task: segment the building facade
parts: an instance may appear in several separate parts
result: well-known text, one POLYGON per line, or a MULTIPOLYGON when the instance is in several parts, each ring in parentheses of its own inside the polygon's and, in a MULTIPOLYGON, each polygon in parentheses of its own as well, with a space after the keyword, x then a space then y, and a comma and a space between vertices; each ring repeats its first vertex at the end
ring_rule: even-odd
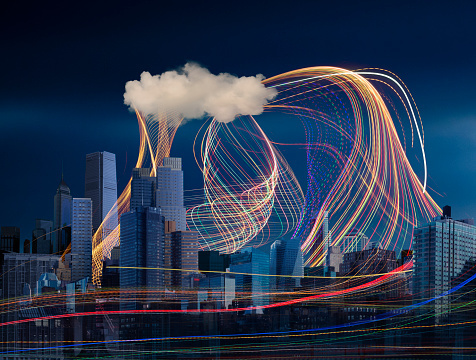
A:
POLYGON ((56 191, 54 198, 54 208, 53 231, 54 229, 53 238, 53 243, 52 250, 53 254, 62 254, 70 244, 71 222, 72 198, 70 189, 62 177, 62 179, 56 191))
POLYGON ((157 178, 153 176, 150 176, 150 168, 134 168, 132 173, 131 188, 130 209, 134 209, 140 207, 156 207, 156 200, 155 200, 157 185, 157 178))
POLYGON ((87 277, 91 278, 92 264, 92 203, 91 199, 79 198, 74 198, 73 201, 71 242, 71 281, 77 281, 87 277))
POLYGON ((32 233, 31 252, 41 254, 51 254, 53 251, 52 237, 53 225, 52 221, 40 219, 36 219, 35 224, 35 228, 32 233))
POLYGON ((104 238, 117 227, 118 223, 117 210, 116 204, 117 198, 116 163, 115 154, 104 151, 105 152, 97 152, 86 155, 85 188, 85 198, 92 199, 93 213, 93 234, 98 230, 107 216, 107 221, 103 224, 102 231, 102 238, 104 238), (111 210, 111 215, 107 215, 111 210))
POLYGON ((183 175, 181 158, 175 158, 169 157, 163 159, 163 166, 157 167, 157 183, 156 206, 160 208, 163 216, 164 216, 166 221, 175 221, 177 231, 187 231, 186 220, 186 210, 184 206, 183 175))
POLYGON ((476 256, 476 228, 472 219, 461 220, 457 221, 451 218, 451 210, 445 209, 444 215, 428 223, 415 228, 413 242, 413 258, 414 262, 413 279, 413 297, 415 304, 429 299, 437 298, 427 305, 435 315, 435 322, 443 322, 448 316, 452 298, 448 296, 438 297, 453 287, 455 279, 463 275, 466 263, 476 256))
MULTIPOLYGON (((146 287, 162 289, 164 285, 164 219, 160 213, 160 209, 148 207, 138 208, 126 213, 121 216, 121 229, 120 262, 120 267, 131 267, 134 269, 120 269, 120 284, 121 288, 134 288, 148 286, 146 287), (135 268, 153 268, 149 270, 135 268)), ((121 308, 127 308, 127 304, 121 303, 121 308)))
POLYGON ((198 242, 198 233, 191 231, 175 231, 167 234, 166 241, 171 243, 166 245, 166 247, 171 253, 166 253, 166 257, 170 257, 171 261, 170 263, 171 269, 175 269, 186 270, 184 271, 171 270, 171 287, 187 288, 191 288, 194 277, 198 272, 198 251, 199 247, 198 242))
POLYGON ((269 304, 269 255, 261 250, 255 248, 250 247, 239 250, 241 251, 231 254, 230 265, 230 272, 235 274, 235 297, 237 298, 239 306, 261 306, 269 304))

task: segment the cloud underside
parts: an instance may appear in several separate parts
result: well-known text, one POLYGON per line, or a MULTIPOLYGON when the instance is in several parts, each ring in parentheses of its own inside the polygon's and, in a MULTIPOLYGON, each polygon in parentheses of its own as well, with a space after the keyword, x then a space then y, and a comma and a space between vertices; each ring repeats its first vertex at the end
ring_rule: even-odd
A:
POLYGON ((142 72, 140 81, 136 80, 127 82, 125 88, 124 103, 132 109, 136 109, 145 114, 157 114, 161 112, 173 111, 188 119, 198 119, 207 116, 215 117, 217 121, 226 123, 232 121, 238 115, 258 115, 262 113, 265 105, 277 95, 276 89, 266 88, 261 82, 263 75, 259 75, 248 77, 237 77, 224 72, 218 75, 212 74, 206 69, 194 63, 188 63, 178 70, 164 72, 160 75, 152 75, 148 72, 142 72))

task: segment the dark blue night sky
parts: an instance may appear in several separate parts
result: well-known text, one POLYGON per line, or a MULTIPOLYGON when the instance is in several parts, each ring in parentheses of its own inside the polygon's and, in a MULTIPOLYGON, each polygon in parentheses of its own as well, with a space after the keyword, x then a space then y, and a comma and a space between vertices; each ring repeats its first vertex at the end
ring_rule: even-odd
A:
MULTIPOLYGON (((138 138, 136 119, 123 103, 124 86, 127 81, 138 79, 142 70, 157 74, 178 67, 191 60, 200 63, 213 73, 226 72, 241 76, 249 76, 261 73, 268 77, 287 71, 308 66, 328 65, 350 68, 377 67, 393 71, 404 81, 414 96, 423 120, 430 186, 443 196, 434 196, 439 205, 451 204, 456 218, 476 217, 476 69, 476 6, 471 2, 383 2, 379 1, 351 2, 296 1, 290 2, 215 2, 117 1, 99 4, 82 2, 10 2, 3 8, 0 22, 2 41, 0 100, 1 202, 0 225, 21 226, 22 238, 30 238, 35 218, 53 219, 53 195, 61 178, 61 162, 64 161, 64 177, 76 198, 84 195, 84 165, 86 153, 105 150, 116 153, 119 190, 125 185, 137 154, 138 138)), ((190 171, 185 184, 187 190, 202 186, 191 155, 192 141, 201 121, 193 121, 180 129, 172 151, 174 156, 184 156, 185 171, 190 171)), ((296 156, 287 159, 296 168, 301 159, 296 156)))

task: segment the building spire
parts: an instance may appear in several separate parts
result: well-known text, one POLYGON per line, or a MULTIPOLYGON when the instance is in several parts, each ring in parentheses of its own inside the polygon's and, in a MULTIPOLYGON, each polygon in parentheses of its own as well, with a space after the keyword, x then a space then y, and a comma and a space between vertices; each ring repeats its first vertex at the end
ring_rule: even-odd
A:
POLYGON ((63 160, 62 160, 61 175, 61 181, 64 181, 64 172, 63 169, 64 171, 63 166, 63 160))

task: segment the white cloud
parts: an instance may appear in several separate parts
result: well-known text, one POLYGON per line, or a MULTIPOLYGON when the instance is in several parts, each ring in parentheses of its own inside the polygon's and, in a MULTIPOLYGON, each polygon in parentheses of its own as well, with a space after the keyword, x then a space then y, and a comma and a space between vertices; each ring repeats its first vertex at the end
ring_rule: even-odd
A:
POLYGON ((154 114, 164 111, 174 111, 180 113, 184 118, 191 119, 201 118, 205 116, 212 116, 221 122, 229 122, 239 115, 260 115, 263 111, 263 107, 278 94, 275 89, 265 87, 261 82, 263 75, 259 75, 248 77, 237 77, 224 72, 218 75, 211 74, 208 70, 193 63, 188 63, 177 71, 167 71, 160 75, 152 75, 148 72, 142 72, 140 81, 135 80, 127 82, 125 86, 124 103, 146 114, 154 114))

